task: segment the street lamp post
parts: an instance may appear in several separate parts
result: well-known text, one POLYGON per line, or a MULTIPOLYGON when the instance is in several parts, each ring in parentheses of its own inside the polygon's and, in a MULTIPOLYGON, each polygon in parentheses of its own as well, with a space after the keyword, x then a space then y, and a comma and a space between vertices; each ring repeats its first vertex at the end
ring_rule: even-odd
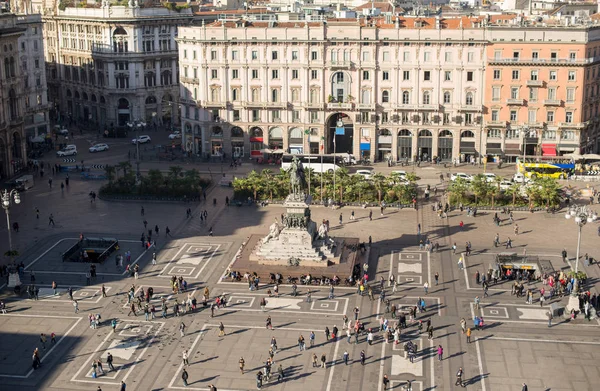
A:
POLYGON ((567 212, 564 217, 568 220, 572 218, 578 227, 578 238, 576 251, 575 272, 574 284, 572 289, 572 293, 567 306, 568 311, 573 308, 579 311, 579 306, 578 299, 576 298, 579 287, 579 281, 577 277, 578 271, 578 266, 580 254, 581 234, 583 226, 587 223, 591 223, 597 220, 598 218, 597 214, 589 209, 585 206, 572 206, 567 212))
POLYGON ((11 201, 15 200, 14 201, 15 204, 19 204, 21 200, 18 191, 15 189, 9 192, 6 190, 4 190, 1 196, 2 206, 6 213, 7 223, 7 227, 9 243, 9 251, 13 251, 12 239, 11 235, 10 214, 11 201))
POLYGON ((141 128, 146 126, 147 125, 143 122, 139 120, 135 120, 132 122, 128 122, 127 124, 133 131, 135 128, 136 150, 136 176, 139 181, 140 177, 140 160, 139 141, 138 139, 139 135, 139 131, 141 128))

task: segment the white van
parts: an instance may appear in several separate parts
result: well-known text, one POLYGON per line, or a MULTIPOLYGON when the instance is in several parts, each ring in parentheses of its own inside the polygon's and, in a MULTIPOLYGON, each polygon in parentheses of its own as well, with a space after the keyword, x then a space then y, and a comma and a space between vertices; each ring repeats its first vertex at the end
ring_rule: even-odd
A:
POLYGON ((26 190, 32 188, 34 184, 33 177, 33 175, 25 175, 16 179, 15 182, 24 190, 26 190))
POLYGON ((352 155, 348 153, 336 153, 335 156, 343 159, 343 163, 347 165, 356 165, 356 158, 352 155))
POLYGON ((72 156, 77 155, 77 149, 76 145, 72 144, 68 145, 66 145, 65 148, 59 151, 57 151, 56 155, 59 157, 68 156, 72 156))

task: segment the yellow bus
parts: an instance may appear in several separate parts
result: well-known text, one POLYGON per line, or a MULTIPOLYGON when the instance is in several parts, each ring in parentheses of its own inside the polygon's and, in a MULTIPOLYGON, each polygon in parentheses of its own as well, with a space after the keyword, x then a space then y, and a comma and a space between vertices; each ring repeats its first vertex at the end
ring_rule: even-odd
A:
POLYGON ((557 163, 549 162, 531 163, 529 162, 523 163, 519 161, 517 164, 517 168, 518 172, 522 173, 527 177, 532 179, 541 178, 566 179, 574 169, 574 163, 557 163))

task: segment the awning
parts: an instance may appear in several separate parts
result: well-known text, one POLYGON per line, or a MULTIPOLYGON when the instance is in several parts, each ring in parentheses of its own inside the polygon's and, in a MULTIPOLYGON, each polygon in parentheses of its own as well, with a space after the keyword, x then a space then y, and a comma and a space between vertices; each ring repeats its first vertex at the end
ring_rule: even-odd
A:
POLYGON ((574 152, 577 147, 578 149, 579 145, 575 144, 560 144, 558 145, 558 149, 559 151, 570 152, 574 152))
POLYGON ((522 153, 520 149, 506 148, 505 151, 505 155, 515 156, 519 156, 523 154, 522 153))
POLYGON ((460 147, 460 153, 464 153, 469 154, 476 153, 476 151, 475 147, 460 147))
POLYGON ((542 156, 556 156, 556 144, 543 144, 541 145, 542 151, 542 156))
POLYGON ((489 155, 499 155, 503 154, 503 152, 501 148, 487 148, 486 153, 489 155))
POLYGON ((371 144, 369 143, 360 143, 360 150, 363 151, 365 150, 370 151, 371 147, 371 144))

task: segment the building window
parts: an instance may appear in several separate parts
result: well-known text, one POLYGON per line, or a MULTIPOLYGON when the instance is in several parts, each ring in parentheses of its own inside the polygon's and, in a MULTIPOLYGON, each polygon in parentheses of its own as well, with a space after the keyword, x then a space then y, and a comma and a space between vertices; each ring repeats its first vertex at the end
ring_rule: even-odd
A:
POLYGON ((408 91, 403 91, 402 96, 402 103, 405 104, 410 104, 410 92, 408 91))
POLYGON ((261 121, 260 120, 260 110, 256 109, 252 109, 254 110, 251 110, 252 121, 255 122, 261 121))
POLYGON ((292 60, 298 60, 298 51, 292 51, 292 60))
POLYGON ((566 101, 569 103, 573 103, 575 100, 575 88, 567 88, 566 101))
POLYGON ((318 123, 319 121, 319 112, 317 111, 310 111, 310 122, 313 123, 318 123))
POLYGON ((473 104, 473 93, 470 92, 466 94, 466 105, 468 106, 472 106, 473 104))
POLYGON ((232 60, 236 61, 237 60, 239 59, 239 52, 237 50, 233 50, 232 53, 232 60))
POLYGON ((292 72, 292 79, 297 80, 295 79, 299 79, 299 71, 297 69, 293 69, 292 72))
POLYGON ((239 70, 235 69, 233 70, 232 71, 232 79, 239 79, 239 70))
POLYGON ((218 70, 214 69, 212 70, 211 71, 211 79, 217 79, 218 77, 218 70))
POLYGON ((515 110, 511 110, 510 113, 510 121, 513 122, 517 121, 517 111, 515 110))
POLYGON ((430 92, 428 91, 424 91, 423 94, 423 104, 428 105, 430 104, 430 92))
POLYGON ((474 72, 470 71, 468 71, 467 74, 467 81, 473 81, 474 77, 474 72))
POLYGON ((492 110, 491 113, 491 121, 494 122, 498 122, 499 120, 499 110, 492 110))
POLYGON ((257 60, 258 58, 258 52, 257 50, 253 50, 251 53, 251 59, 253 60, 257 60))
POLYGON ((546 121, 549 123, 554 123, 554 115, 555 115, 554 111, 548 111, 546 121))
POLYGON ((311 54, 311 60, 317 60, 318 58, 318 52, 316 51, 312 51, 311 54))
POLYGON ((501 87, 499 86, 493 86, 492 89, 492 101, 500 101, 500 91, 501 87))
POLYGON ((493 79, 496 80, 500 80, 501 78, 501 70, 497 69, 493 70, 493 79))
POLYGON ((213 60, 213 61, 217 60, 217 52, 216 50, 212 50, 211 53, 211 60, 213 60))
POLYGON ((552 130, 544 130, 542 133, 542 139, 549 140, 556 140, 556 131, 552 130))
POLYGON ((445 62, 449 63, 450 62, 452 61, 452 53, 450 52, 445 52, 444 55, 445 62))
POLYGON ((389 73, 388 71, 384 71, 382 74, 382 79, 385 81, 389 80, 389 73))
POLYGON ((252 79, 258 79, 258 74, 259 76, 258 70, 254 69, 252 69, 251 74, 252 79))
POLYGON ((575 132, 573 131, 562 131, 561 134, 561 140, 574 140, 575 138, 575 132))
POLYGON ((512 80, 519 80, 520 76, 520 71, 518 70, 512 70, 512 80))
POLYGON ((506 138, 509 139, 515 139, 519 138, 519 131, 516 129, 507 129, 506 132, 506 138))
POLYGON ((573 123, 573 113, 572 111, 568 111, 564 114, 566 114, 565 118, 565 122, 568 123, 573 123))
POLYGON ((445 71, 444 74, 444 81, 451 81, 452 79, 451 74, 452 76, 452 72, 450 71, 445 71))
POLYGON ((536 70, 532 70, 530 73, 530 80, 535 81, 539 80, 538 79, 538 71, 536 70))
POLYGON ((368 71, 363 71, 363 80, 369 80, 370 74, 370 72, 368 71))
POLYGON ((575 81, 576 79, 576 72, 574 71, 569 71, 568 74, 568 81, 575 81))
POLYGON ((272 89, 271 92, 271 101, 274 102, 278 102, 279 100, 279 90, 277 89, 272 89))
POLYGON ((278 58, 278 52, 276 51, 272 51, 272 60, 277 60, 278 58))
POLYGON ((385 103, 389 103, 389 91, 385 90, 382 93, 382 102, 385 103))
POLYGON ((470 63, 474 62, 474 53, 472 52, 468 52, 467 57, 467 62, 470 63))
POLYGON ((237 88, 233 88, 232 91, 231 98, 232 96, 232 101, 238 101, 239 99, 239 90, 237 88))
POLYGON ((272 113, 272 121, 275 122, 281 122, 281 117, 280 110, 273 110, 272 113))
POLYGON ((536 123, 537 121, 537 110, 533 109, 535 110, 529 110, 528 113, 528 122, 531 123, 536 123))
POLYGON ((431 72, 429 71, 424 71, 424 81, 430 81, 431 79, 431 72))
POLYGON ((403 71, 403 80, 406 81, 410 80, 410 71, 403 71))
POLYGON ((468 125, 472 125, 473 123, 473 114, 471 113, 465 113, 465 124, 468 125))
POLYGON ((518 99, 519 97, 519 87, 511 87, 511 99, 518 99))
POLYGON ((311 79, 314 80, 318 79, 318 71, 316 70, 311 70, 311 79))
POLYGON ((446 104, 450 104, 451 102, 451 93, 449 91, 445 91, 443 95, 443 103, 446 104))
POLYGON ((499 138, 501 137, 501 133, 500 129, 488 129, 487 133, 487 137, 490 138, 499 138))
POLYGON ((277 79, 279 78, 279 74, 278 70, 272 70, 272 79, 277 79))
POLYGON ((533 103, 538 101, 538 88, 530 88, 529 95, 529 101, 533 103))
POLYGON ((233 121, 240 121, 240 110, 233 110, 233 121))
POLYGON ((292 122, 301 122, 300 119, 300 111, 298 110, 293 110, 292 113, 292 122))
POLYGON ((553 70, 549 71, 549 80, 552 81, 556 81, 557 79, 557 71, 553 70))
POLYGON ((548 100, 556 100, 556 94, 557 90, 556 87, 550 87, 548 90, 548 100))

